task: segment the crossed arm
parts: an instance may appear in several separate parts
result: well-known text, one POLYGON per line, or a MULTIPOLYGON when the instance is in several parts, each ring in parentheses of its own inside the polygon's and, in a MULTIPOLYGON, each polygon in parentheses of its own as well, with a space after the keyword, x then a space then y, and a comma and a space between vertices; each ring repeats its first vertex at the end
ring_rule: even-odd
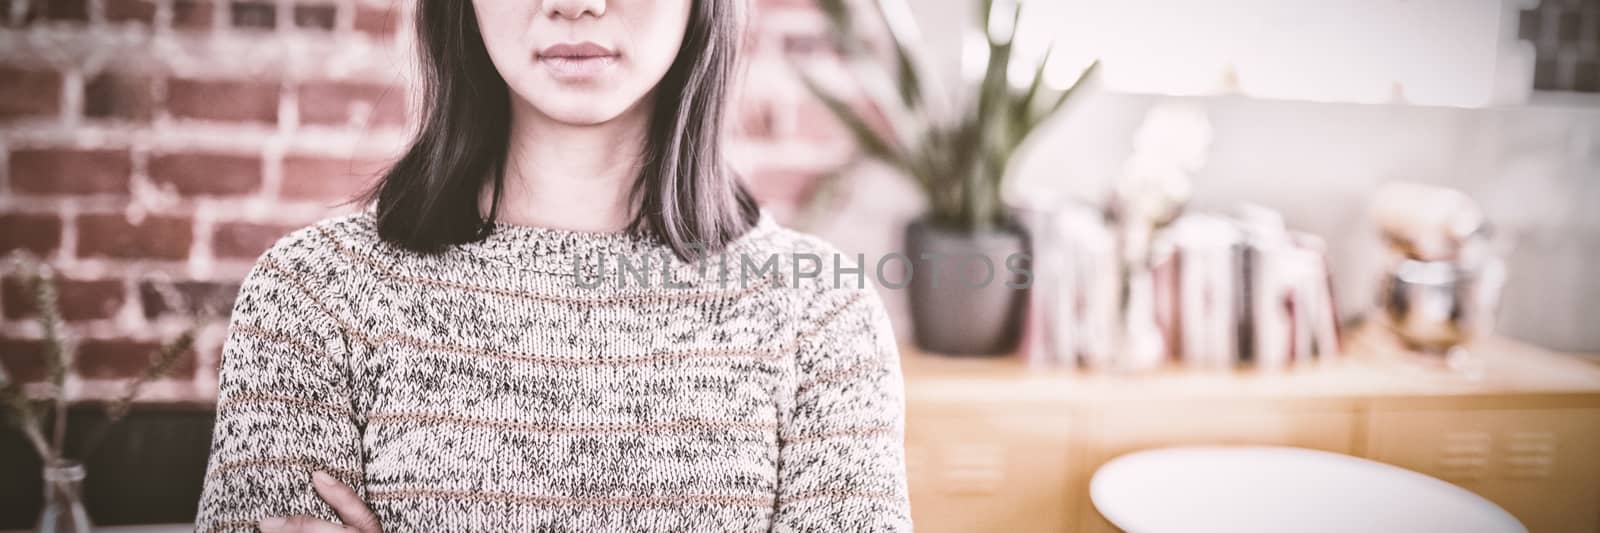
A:
MULTIPOLYGON (((262 529, 266 531, 379 531, 378 518, 363 502, 360 431, 353 413, 350 340, 328 286, 337 281, 312 260, 273 252, 268 253, 245 280, 235 304, 229 336, 223 348, 218 417, 197 523, 199 531, 262 529)), ((801 332, 794 354, 793 378, 781 416, 778 496, 773 521, 773 531, 911 531, 903 445, 904 403, 897 345, 882 302, 869 290, 828 291, 811 304, 805 323, 816 325, 801 332)))

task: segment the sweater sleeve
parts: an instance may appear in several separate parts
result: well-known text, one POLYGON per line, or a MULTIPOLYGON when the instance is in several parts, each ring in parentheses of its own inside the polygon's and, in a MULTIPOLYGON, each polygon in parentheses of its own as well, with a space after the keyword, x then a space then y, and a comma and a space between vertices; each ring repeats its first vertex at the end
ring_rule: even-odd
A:
POLYGON ((809 321, 817 325, 801 331, 795 358, 795 383, 790 411, 780 426, 779 492, 773 531, 782 532, 815 531, 896 532, 912 530, 904 454, 904 392, 897 342, 882 302, 871 288, 829 291, 820 299, 809 321))
POLYGON ((353 414, 348 359, 351 352, 335 288, 343 282, 342 273, 328 266, 333 262, 309 247, 312 238, 305 231, 285 237, 259 260, 245 279, 233 307, 228 333, 222 350, 216 424, 196 522, 196 531, 254 531, 256 522, 265 517, 304 514, 334 521, 331 509, 316 496, 310 482, 310 472, 319 468, 351 485, 363 496, 360 433, 353 414))

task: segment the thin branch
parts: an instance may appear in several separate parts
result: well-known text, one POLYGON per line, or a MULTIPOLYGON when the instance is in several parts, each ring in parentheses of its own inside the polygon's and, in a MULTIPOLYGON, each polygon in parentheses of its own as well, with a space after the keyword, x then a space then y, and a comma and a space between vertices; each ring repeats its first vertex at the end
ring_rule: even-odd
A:
POLYGON ((196 335, 203 324, 203 319, 197 321, 178 335, 175 339, 166 343, 151 354, 144 368, 138 376, 125 384, 123 392, 118 398, 106 406, 107 422, 98 429, 93 437, 89 438, 82 450, 83 456, 88 457, 101 443, 110 429, 121 421, 131 409, 132 404, 147 383, 157 378, 166 376, 179 359, 193 348, 196 335))
POLYGON ((54 276, 48 267, 30 258, 19 256, 17 260, 18 270, 26 276, 26 284, 33 294, 37 320, 42 329, 48 373, 54 404, 52 448, 56 457, 63 453, 66 427, 66 411, 65 382, 68 371, 72 365, 72 351, 63 331, 57 291, 54 276))
POLYGON ((9 381, 0 386, 0 402, 3 402, 15 425, 19 428, 38 454, 42 461, 48 462, 52 460, 51 448, 42 431, 38 418, 30 401, 19 385, 9 381))

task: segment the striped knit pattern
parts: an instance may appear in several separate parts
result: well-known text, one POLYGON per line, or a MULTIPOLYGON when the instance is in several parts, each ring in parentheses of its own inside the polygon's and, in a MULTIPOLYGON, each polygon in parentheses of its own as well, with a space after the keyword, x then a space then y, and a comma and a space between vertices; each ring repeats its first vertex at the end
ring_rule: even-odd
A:
POLYGON ((835 270, 855 263, 815 237, 783 228, 768 216, 723 252, 693 264, 680 261, 658 238, 501 225, 487 239, 428 256, 407 252, 381 242, 370 210, 321 221, 285 237, 260 258, 242 286, 223 350, 217 424, 196 526, 200 531, 249 530, 263 517, 305 514, 336 519, 311 488, 309 471, 323 469, 354 487, 390 531, 911 531, 903 449, 903 385, 893 333, 881 302, 857 272, 835 270))

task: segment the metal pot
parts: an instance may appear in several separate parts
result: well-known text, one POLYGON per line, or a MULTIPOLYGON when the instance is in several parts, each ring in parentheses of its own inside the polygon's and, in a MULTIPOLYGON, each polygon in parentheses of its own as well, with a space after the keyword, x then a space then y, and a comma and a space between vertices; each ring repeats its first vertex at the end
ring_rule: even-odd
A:
POLYGON ((1411 259, 1401 259, 1385 273, 1381 284, 1379 305, 1381 318, 1410 348, 1442 354, 1492 329, 1505 276, 1503 263, 1498 258, 1490 258, 1471 265, 1448 261, 1422 261, 1411 259))

